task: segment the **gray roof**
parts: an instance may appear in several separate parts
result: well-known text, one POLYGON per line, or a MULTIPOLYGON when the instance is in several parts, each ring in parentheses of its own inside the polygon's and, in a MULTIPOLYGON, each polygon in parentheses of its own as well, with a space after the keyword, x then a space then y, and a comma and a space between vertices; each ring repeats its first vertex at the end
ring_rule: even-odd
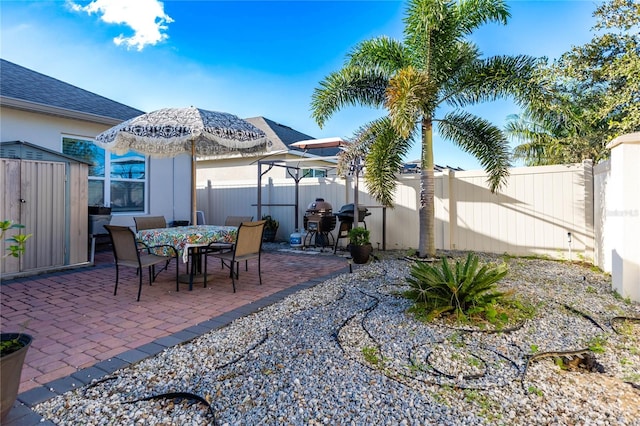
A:
POLYGON ((58 152, 24 141, 12 141, 10 142, 0 142, 0 158, 20 159, 46 161, 84 163, 92 166, 92 162, 58 152))
MULTIPOLYGON (((264 117, 254 117, 244 119, 264 131, 271 140, 273 144, 271 151, 275 151, 287 149, 303 152, 304 150, 289 146, 293 143, 304 140, 310 140, 316 138, 295 130, 290 127, 276 122, 264 117)), ((309 153, 319 156, 334 156, 341 151, 337 148, 322 148, 309 151, 309 153)))
POLYGON ((0 58, 0 103, 5 106, 26 110, 94 121, 107 124, 120 122, 134 117, 144 113, 144 112, 45 75, 0 58))

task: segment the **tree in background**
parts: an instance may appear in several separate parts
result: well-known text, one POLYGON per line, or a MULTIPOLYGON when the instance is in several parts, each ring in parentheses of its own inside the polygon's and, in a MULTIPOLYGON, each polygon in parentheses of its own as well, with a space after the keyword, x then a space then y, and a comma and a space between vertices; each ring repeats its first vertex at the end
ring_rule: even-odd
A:
POLYGON ((501 130, 487 120, 464 111, 464 107, 510 95, 522 106, 533 94, 531 79, 536 59, 526 56, 501 56, 482 58, 478 48, 465 38, 483 24, 492 22, 506 24, 510 13, 502 0, 410 0, 406 11, 403 42, 382 36, 361 42, 352 49, 343 68, 325 78, 312 96, 312 115, 320 127, 335 112, 347 105, 360 105, 386 108, 389 115, 364 126, 356 133, 354 150, 365 153, 365 183, 370 193, 383 205, 392 207, 392 197, 396 184, 395 176, 405 154, 418 133, 421 140, 421 181, 419 215, 420 221, 419 256, 435 256, 434 165, 432 125, 437 124, 440 135, 476 157, 487 172, 490 189, 495 192, 505 181, 510 163, 510 150, 506 137, 501 130), (445 104, 454 110, 440 116, 437 109, 445 104))
POLYGON ((516 157, 524 160, 527 165, 540 165, 579 162, 589 158, 596 162, 608 158, 609 153, 605 145, 618 135, 640 131, 640 4, 631 0, 610 0, 597 8, 593 14, 598 20, 593 29, 598 32, 592 41, 583 46, 573 48, 552 65, 541 67, 540 78, 550 80, 555 88, 550 92, 551 97, 532 104, 523 115, 512 118, 507 126, 507 133, 522 142, 514 151, 516 157))

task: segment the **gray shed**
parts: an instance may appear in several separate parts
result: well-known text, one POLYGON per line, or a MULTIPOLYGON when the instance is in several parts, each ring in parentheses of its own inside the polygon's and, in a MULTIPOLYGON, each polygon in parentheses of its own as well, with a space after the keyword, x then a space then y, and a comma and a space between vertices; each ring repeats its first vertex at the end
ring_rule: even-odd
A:
MULTIPOLYGON (((88 264, 88 162, 23 141, 0 142, 0 173, 3 196, 0 200, 0 220, 11 220, 25 226, 20 232, 33 235, 26 243, 26 252, 19 260, 12 257, 3 258, 0 264, 0 271, 4 279, 19 276, 30 275, 84 264, 88 264)), ((0 244, 4 254, 7 243, 3 240, 0 244)))

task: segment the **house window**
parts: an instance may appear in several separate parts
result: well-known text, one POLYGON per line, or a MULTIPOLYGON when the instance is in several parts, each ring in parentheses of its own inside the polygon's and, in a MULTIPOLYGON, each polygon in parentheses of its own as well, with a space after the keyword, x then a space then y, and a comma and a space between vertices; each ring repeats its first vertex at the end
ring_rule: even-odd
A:
POLYGON ((314 177, 318 178, 319 177, 327 177, 327 171, 323 169, 302 169, 302 177, 314 177))
POLYGON ((128 153, 121 156, 109 153, 95 145, 91 140, 80 139, 71 137, 63 137, 63 152, 89 162, 88 205, 110 206, 113 212, 144 212, 146 203, 147 173, 148 167, 147 160, 144 156, 134 153, 128 153))

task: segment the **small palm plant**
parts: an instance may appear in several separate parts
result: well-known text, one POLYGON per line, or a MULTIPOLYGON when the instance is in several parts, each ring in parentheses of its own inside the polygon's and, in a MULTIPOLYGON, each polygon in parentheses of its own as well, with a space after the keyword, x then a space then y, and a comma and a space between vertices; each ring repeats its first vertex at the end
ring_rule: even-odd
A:
POLYGON ((423 262, 415 262, 410 271, 410 277, 406 278, 412 289, 404 294, 425 310, 426 318, 431 320, 445 313, 453 313, 459 318, 464 318, 471 311, 490 305, 503 297, 505 293, 496 290, 496 283, 508 273, 506 263, 495 267, 488 264, 480 266, 478 256, 470 252, 465 262, 456 261, 453 269, 447 260, 443 258, 440 267, 423 262))

